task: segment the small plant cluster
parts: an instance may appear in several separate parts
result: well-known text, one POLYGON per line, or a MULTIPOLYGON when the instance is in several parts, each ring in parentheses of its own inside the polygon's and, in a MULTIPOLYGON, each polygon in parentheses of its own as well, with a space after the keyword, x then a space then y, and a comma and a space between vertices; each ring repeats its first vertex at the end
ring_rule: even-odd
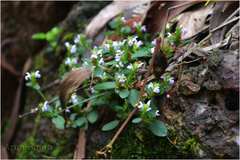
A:
MULTIPOLYGON (((140 97, 140 88, 138 84, 144 80, 142 72, 147 70, 156 44, 156 40, 151 41, 148 33, 146 33, 146 27, 138 23, 134 23, 134 33, 131 27, 125 25, 126 20, 122 17, 118 17, 109 23, 112 30, 106 33, 108 35, 116 35, 120 37, 118 41, 107 40, 100 46, 95 46, 91 49, 91 41, 86 38, 83 34, 78 34, 73 38, 72 42, 68 41, 64 43, 67 51, 66 56, 60 68, 59 72, 61 79, 65 73, 74 68, 85 67, 90 68, 92 72, 92 76, 82 84, 83 86, 80 94, 74 93, 71 95, 67 103, 63 106, 60 102, 59 98, 55 97, 49 101, 44 97, 37 79, 41 78, 39 71, 26 74, 27 85, 37 91, 42 97, 44 101, 40 103, 36 110, 40 111, 42 115, 50 118, 57 128, 62 129, 71 127, 78 128, 78 127, 87 129, 89 124, 95 123, 99 117, 99 108, 106 107, 116 112, 116 115, 113 120, 102 126, 102 131, 108 131, 117 127, 120 121, 126 119, 128 115, 134 108, 138 108, 138 112, 132 120, 132 123, 147 127, 154 134, 158 136, 167 136, 167 129, 164 123, 157 119, 160 115, 155 97, 166 93, 174 83, 174 78, 166 73, 161 77, 157 77, 146 84, 144 88, 144 94, 140 97), (90 59, 83 59, 82 56, 85 51, 89 51, 92 53, 90 59)), ((179 37, 175 36, 170 36, 171 41, 175 46, 179 41, 179 37)))

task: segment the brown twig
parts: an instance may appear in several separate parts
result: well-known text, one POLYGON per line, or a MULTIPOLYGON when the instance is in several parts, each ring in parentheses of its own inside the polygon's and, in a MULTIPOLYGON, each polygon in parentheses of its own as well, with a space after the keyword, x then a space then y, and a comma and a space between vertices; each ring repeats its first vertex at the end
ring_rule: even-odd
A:
POLYGON ((14 133, 16 127, 18 114, 20 108, 21 94, 23 86, 24 80, 24 75, 27 70, 29 70, 29 69, 31 65, 31 58, 29 58, 25 63, 22 73, 22 76, 20 80, 14 101, 13 111, 12 112, 10 118, 11 127, 6 129, 5 134, 3 136, 3 142, 4 146, 8 146, 8 145, 10 142, 14 133))
POLYGON ((54 80, 54 81, 50 83, 45 86, 42 87, 42 91, 49 90, 47 89, 51 88, 56 85, 60 84, 61 80, 58 79, 54 80))
POLYGON ((79 131, 78 142, 74 152, 74 158, 72 159, 83 159, 85 158, 85 154, 86 146, 85 148, 86 144, 86 134, 84 129, 80 129, 79 131))

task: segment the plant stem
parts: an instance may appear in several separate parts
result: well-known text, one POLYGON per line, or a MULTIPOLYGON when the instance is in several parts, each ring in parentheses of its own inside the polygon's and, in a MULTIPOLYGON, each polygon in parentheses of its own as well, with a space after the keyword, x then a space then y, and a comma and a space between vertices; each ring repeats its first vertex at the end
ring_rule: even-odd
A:
POLYGON ((108 144, 107 146, 112 146, 115 141, 118 137, 129 121, 132 117, 138 110, 137 106, 136 108, 133 109, 130 113, 127 118, 118 130, 112 139, 108 144))

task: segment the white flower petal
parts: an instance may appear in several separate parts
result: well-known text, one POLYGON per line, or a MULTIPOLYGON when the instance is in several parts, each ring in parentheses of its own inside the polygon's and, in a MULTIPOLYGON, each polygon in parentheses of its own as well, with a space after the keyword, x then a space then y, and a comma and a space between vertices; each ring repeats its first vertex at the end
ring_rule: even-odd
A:
POLYGON ((30 80, 31 79, 31 75, 28 71, 25 76, 25 80, 30 80))
POLYGON ((38 69, 35 73, 35 77, 37 78, 41 78, 41 75, 39 70, 38 69))

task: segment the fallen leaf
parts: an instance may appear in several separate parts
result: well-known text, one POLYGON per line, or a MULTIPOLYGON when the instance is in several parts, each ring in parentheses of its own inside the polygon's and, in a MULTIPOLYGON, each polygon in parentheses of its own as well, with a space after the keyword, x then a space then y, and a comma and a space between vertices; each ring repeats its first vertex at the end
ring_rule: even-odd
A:
POLYGON ((121 13, 125 10, 130 9, 147 2, 148 1, 135 1, 132 0, 128 1, 115 1, 107 6, 99 12, 99 14, 92 19, 92 20, 86 28, 85 32, 87 36, 91 38, 95 37, 98 32, 112 19, 121 13))
POLYGON ((71 94, 81 85, 83 81, 89 78, 91 74, 91 70, 86 68, 78 68, 80 69, 76 69, 69 72, 61 83, 60 86, 59 91, 60 99, 63 105, 66 102, 70 95, 71 94))
MULTIPOLYGON (((236 10, 239 6, 237 1, 235 2, 217 2, 214 7, 213 13, 211 17, 210 22, 209 30, 212 30, 220 25, 236 10)), ((212 33, 211 39, 211 43, 214 44, 221 42, 224 38, 224 36, 226 32, 233 24, 231 24, 213 32, 212 33)))
POLYGON ((178 1, 170 1, 172 2, 166 1, 155 1, 153 2, 152 2, 151 6, 147 12, 143 25, 146 25, 147 31, 152 34, 155 35, 159 32, 163 31, 167 22, 191 6, 197 3, 199 3, 199 1, 184 2, 178 1))
POLYGON ((198 33, 201 29, 205 27, 206 25, 205 23, 208 15, 212 14, 213 10, 213 6, 211 5, 206 6, 208 7, 202 7, 196 10, 186 12, 182 13, 179 17, 178 24, 178 26, 182 28, 181 40, 182 38, 183 40, 191 37, 198 33))

